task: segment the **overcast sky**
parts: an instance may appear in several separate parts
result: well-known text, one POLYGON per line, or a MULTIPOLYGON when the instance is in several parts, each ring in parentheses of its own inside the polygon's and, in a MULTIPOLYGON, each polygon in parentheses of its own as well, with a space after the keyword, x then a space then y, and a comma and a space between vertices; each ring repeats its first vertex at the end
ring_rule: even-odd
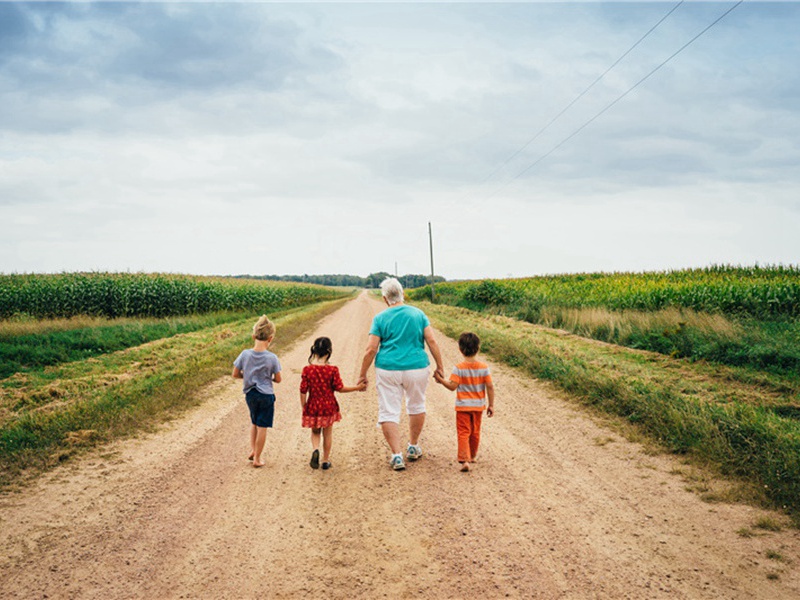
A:
POLYGON ((206 274, 394 273, 429 272, 428 222, 432 222, 436 272, 450 279, 622 270, 658 270, 719 264, 799 264, 800 248, 800 3, 746 1, 651 75, 643 79, 736 3, 685 1, 599 81, 599 77, 679 3, 200 3, 0 3, 0 272, 134 271, 206 274), (598 82, 559 118, 552 120, 594 82, 598 82))

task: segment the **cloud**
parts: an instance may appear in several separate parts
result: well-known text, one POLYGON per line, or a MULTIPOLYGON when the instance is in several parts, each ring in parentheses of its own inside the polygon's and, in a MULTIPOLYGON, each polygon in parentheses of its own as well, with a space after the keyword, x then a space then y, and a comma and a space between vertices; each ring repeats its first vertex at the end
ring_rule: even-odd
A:
POLYGON ((219 114, 229 108, 244 121, 249 116, 259 124, 271 124, 263 115, 271 106, 258 107, 246 102, 248 96, 257 100, 282 91, 304 95, 313 76, 332 72, 339 67, 337 56, 323 47, 301 41, 299 28, 289 20, 269 18, 270 8, 237 5, 125 4, 108 3, 91 5, 28 5, 24 9, 4 10, 12 16, 15 40, 0 71, 0 85, 7 108, 0 120, 0 128, 5 130, 61 133, 77 129, 118 133, 121 128, 175 133, 195 119, 208 127, 231 127, 230 119, 221 124, 219 114), (174 129, 167 120, 156 117, 148 128, 149 112, 181 112, 174 129))
POLYGON ((718 3, 686 3, 558 120, 534 137, 669 9, 658 3, 633 3, 620 7, 600 3, 418 4, 0 3, 0 205, 1 271, 28 269, 122 268, 198 272, 369 272, 377 270, 426 270, 425 224, 431 219, 440 235, 443 274, 460 277, 532 272, 674 266, 722 257, 775 261, 798 255, 800 248, 784 224, 797 222, 800 149, 800 78, 795 65, 799 50, 800 5, 744 4, 574 137, 567 139, 726 9, 718 3), (269 222, 267 238, 249 237, 254 220, 269 222), (472 238, 478 238, 479 258, 466 261, 472 238), (715 210, 724 214, 724 225, 714 225, 715 210), (753 206, 765 206, 765 214, 755 219, 753 206))

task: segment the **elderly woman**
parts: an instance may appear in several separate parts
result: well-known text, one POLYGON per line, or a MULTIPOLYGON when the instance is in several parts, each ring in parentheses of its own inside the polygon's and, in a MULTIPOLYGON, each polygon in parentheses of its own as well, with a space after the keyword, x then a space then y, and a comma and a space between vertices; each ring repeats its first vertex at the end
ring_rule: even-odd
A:
POLYGON ((444 375, 441 354, 428 319, 420 309, 404 304, 403 287, 396 278, 388 278, 381 283, 382 297, 388 308, 375 316, 370 329, 368 345, 363 358, 359 382, 367 383, 367 372, 374 359, 379 407, 378 421, 392 453, 390 464, 394 470, 405 470, 399 427, 403 396, 406 396, 406 410, 409 421, 409 439, 405 458, 412 462, 422 457, 422 451, 418 442, 424 424, 426 411, 425 393, 430 375, 430 361, 425 350, 426 343, 436 363, 436 373, 444 375))

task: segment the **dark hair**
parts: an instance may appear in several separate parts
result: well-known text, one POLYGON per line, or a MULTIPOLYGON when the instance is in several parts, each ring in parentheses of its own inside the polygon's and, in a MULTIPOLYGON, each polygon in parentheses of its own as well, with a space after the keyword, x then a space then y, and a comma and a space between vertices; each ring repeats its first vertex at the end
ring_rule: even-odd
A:
POLYGON ((478 352, 480 348, 480 340, 476 334, 469 332, 464 332, 459 338, 459 348, 462 354, 468 357, 475 356, 478 352))
POLYGON ((329 359, 332 353, 332 341, 327 337, 319 337, 314 342, 311 348, 308 362, 311 362, 312 357, 316 356, 320 358, 327 358, 329 359))

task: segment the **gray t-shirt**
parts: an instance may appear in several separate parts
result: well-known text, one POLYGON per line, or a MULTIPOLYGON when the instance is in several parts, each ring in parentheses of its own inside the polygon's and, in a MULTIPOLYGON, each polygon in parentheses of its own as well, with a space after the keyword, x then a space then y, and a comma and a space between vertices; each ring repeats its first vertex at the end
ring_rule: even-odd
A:
POLYGON ((256 351, 252 349, 245 349, 237 358, 234 362, 234 366, 243 372, 243 390, 245 394, 253 388, 264 394, 274 394, 272 375, 281 371, 281 367, 277 357, 274 353, 267 351, 256 351))

